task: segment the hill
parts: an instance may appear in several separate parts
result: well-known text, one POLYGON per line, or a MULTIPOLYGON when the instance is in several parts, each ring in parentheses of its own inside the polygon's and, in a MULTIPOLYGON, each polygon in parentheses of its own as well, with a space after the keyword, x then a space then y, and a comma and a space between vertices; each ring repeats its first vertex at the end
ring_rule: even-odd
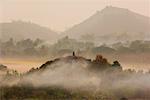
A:
POLYGON ((4 40, 8 40, 9 38, 13 38, 17 40, 25 39, 27 38, 34 39, 39 38, 45 40, 54 41, 57 37, 58 34, 55 32, 46 27, 43 27, 39 25, 29 22, 17 21, 11 21, 13 22, 4 23, 0 23, 1 35, 2 39, 4 40))
POLYGON ((92 35, 96 37, 96 39, 103 41, 117 40, 122 41, 122 40, 139 39, 143 39, 147 38, 147 35, 149 38, 150 26, 150 21, 149 23, 150 18, 136 13, 131 11, 127 9, 114 7, 110 6, 107 6, 107 7, 103 9, 100 11, 98 11, 93 15, 84 21, 80 23, 65 31, 65 35, 76 38, 80 38, 83 36, 87 35, 92 36, 92 35))
POLYGON ((34 69, 34 68, 29 71, 29 73, 34 72, 40 71, 38 72, 44 71, 48 69, 55 70, 53 69, 59 68, 64 66, 66 67, 67 65, 67 69, 72 68, 71 66, 73 66, 75 69, 80 67, 81 69, 86 70, 93 71, 91 70, 96 71, 103 71, 107 69, 111 69, 115 68, 113 69, 117 70, 115 69, 122 70, 122 68, 119 62, 118 61, 114 61, 113 64, 110 64, 105 57, 104 59, 103 56, 99 55, 98 54, 94 60, 93 60, 85 58, 81 56, 76 56, 74 52, 73 51, 73 55, 71 56, 69 56, 57 58, 53 60, 48 61, 39 67, 40 68, 34 69))

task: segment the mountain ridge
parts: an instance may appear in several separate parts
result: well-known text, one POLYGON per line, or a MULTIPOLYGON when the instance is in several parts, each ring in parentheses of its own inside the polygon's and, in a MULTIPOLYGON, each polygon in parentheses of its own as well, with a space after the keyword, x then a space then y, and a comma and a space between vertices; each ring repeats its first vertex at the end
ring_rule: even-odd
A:
POLYGON ((58 34, 52 30, 46 27, 44 27, 34 23, 22 21, 14 21, 10 22, 0 23, 1 33, 2 40, 6 40, 10 38, 13 38, 17 40, 25 39, 27 38, 34 39, 38 38, 47 40, 52 41, 53 41, 57 38, 58 34))
POLYGON ((106 7, 100 11, 98 11, 93 15, 88 18, 82 22, 78 24, 77 24, 64 32, 64 34, 70 36, 70 37, 79 38, 83 35, 90 34, 98 36, 108 35, 111 34, 115 35, 115 33, 130 33, 129 36, 132 32, 133 35, 141 34, 139 33, 147 34, 150 32, 150 28, 149 30, 150 24, 150 17, 144 16, 140 14, 136 13, 124 8, 112 7, 113 6, 108 6, 106 7))

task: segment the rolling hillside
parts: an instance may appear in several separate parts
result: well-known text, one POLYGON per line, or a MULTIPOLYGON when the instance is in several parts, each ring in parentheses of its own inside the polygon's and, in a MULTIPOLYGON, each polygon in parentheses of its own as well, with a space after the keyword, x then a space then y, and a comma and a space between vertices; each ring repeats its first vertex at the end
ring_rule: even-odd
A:
POLYGON ((38 38, 46 40, 53 41, 56 39, 58 34, 55 32, 46 27, 43 27, 39 25, 29 22, 17 21, 11 21, 13 22, 5 23, 0 23, 0 28, 1 32, 0 30, 1 38, 4 40, 6 40, 10 38, 15 38, 13 39, 19 40, 29 38, 34 39, 38 38))
POLYGON ((113 41, 118 40, 122 41, 123 40, 142 39, 146 39, 150 37, 148 34, 150 33, 150 18, 136 13, 131 11, 127 9, 114 7, 110 6, 107 6, 107 7, 101 10, 102 11, 97 11, 96 13, 84 21, 80 23, 65 31, 64 34, 74 38, 81 38, 81 36, 89 35, 94 36, 95 36, 97 40, 106 41, 113 41))

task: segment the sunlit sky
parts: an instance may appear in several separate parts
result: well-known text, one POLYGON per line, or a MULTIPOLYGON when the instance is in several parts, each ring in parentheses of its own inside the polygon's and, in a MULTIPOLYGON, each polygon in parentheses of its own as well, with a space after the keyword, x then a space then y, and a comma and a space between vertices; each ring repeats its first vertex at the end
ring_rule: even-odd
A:
POLYGON ((39 24, 43 26, 46 26, 54 30, 59 31, 63 31, 67 29, 75 24, 77 24, 81 22, 93 14, 98 10, 100 10, 107 6, 111 5, 117 7, 126 8, 130 9, 130 10, 141 14, 146 16, 150 16, 150 0, 0 0, 0 22, 7 22, 13 20, 17 20, 30 21, 39 24))

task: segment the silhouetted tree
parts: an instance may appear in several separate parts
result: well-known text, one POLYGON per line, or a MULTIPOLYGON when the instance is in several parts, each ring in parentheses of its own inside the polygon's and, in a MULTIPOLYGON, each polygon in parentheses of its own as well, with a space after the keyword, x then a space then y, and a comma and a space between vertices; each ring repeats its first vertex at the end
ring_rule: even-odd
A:
POLYGON ((112 67, 114 67, 122 70, 122 68, 119 62, 118 61, 114 61, 112 65, 112 67))
POLYGON ((103 59, 102 55, 96 55, 95 61, 98 62, 102 62, 103 59))

